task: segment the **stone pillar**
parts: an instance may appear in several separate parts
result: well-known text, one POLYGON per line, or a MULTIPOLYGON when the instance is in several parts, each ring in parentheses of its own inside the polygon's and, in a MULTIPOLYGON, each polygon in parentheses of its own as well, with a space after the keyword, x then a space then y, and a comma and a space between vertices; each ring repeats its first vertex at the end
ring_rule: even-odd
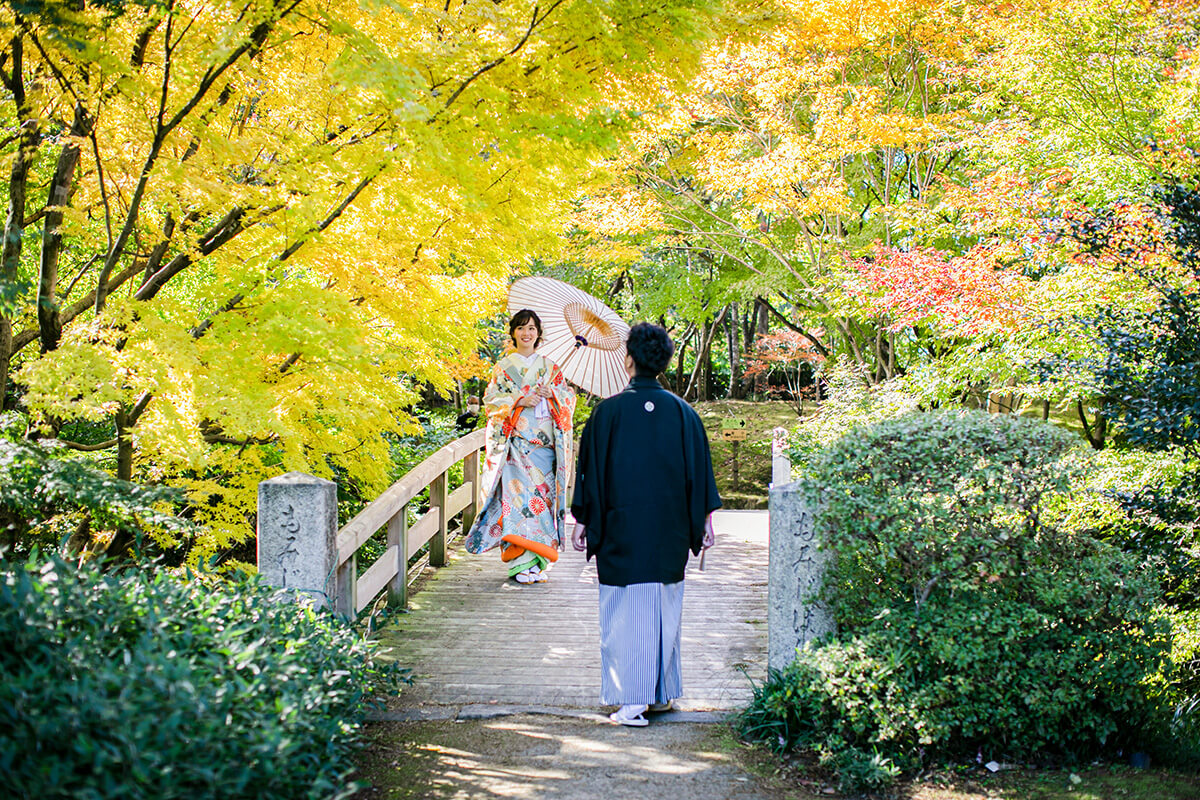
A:
POLYGON ((259 572, 267 583, 313 597, 318 606, 331 606, 335 593, 335 583, 337 519, 337 488, 334 482, 298 472, 292 472, 259 483, 257 515, 257 559, 259 572))
POLYGON ((818 548, 814 516, 804 500, 798 482, 772 485, 769 491, 769 520, 768 665, 770 669, 782 669, 794 659, 796 650, 812 640, 835 631, 835 624, 827 609, 815 601, 815 596, 820 589, 828 556, 818 548))
POLYGON ((775 427, 772 432, 772 438, 771 453, 772 457, 771 466, 771 486, 779 486, 791 482, 791 465, 786 445, 787 445, 788 431, 782 427, 775 427))

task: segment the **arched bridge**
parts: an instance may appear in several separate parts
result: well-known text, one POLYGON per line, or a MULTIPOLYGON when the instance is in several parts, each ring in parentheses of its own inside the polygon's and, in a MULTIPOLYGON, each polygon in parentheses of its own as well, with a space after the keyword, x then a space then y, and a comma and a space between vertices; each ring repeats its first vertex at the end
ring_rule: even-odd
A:
MULTIPOLYGON (((393 702, 393 713, 411 716, 441 715, 477 705, 499 713, 506 707, 592 708, 598 704, 600 681, 596 569, 568 547, 544 584, 521 585, 509 580, 497 552, 474 556, 454 545, 479 508, 480 451, 485 439, 481 430, 444 446, 402 478, 340 530, 330 529, 330 511, 336 527, 336 487, 324 480, 292 474, 261 484, 259 506, 259 563, 266 580, 315 595, 348 616, 358 614, 384 620, 374 635, 391 647, 391 655, 414 671, 415 683, 393 702), (365 552, 383 550, 369 565, 358 563, 365 552), (421 515, 411 510, 420 498, 427 498, 421 515), (404 613, 379 614, 384 608, 404 613)), ((744 705, 751 698, 752 682, 765 678, 767 655, 767 513, 763 511, 718 511, 714 517, 717 545, 705 555, 703 571, 693 558, 686 575, 682 638, 684 695, 676 705, 681 711, 728 710, 744 705)))

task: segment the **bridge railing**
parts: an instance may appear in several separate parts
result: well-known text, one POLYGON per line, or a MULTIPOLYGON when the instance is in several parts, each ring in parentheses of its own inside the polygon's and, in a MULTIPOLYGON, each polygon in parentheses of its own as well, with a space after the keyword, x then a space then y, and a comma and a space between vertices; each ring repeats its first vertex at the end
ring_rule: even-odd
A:
POLYGON ((342 528, 336 536, 336 583, 338 590, 334 610, 346 616, 356 615, 386 589, 392 603, 404 608, 408 601, 408 562, 424 544, 429 543, 429 564, 434 567, 445 566, 446 540, 451 520, 462 512, 461 531, 468 530, 476 518, 481 500, 479 451, 485 444, 485 431, 480 429, 442 447, 395 483, 342 528), (367 569, 358 576, 357 554, 361 547, 385 525, 387 530, 387 550, 367 569), (429 490, 429 509, 410 525, 408 521, 409 504, 428 486, 429 490), (463 482, 452 491, 449 486, 450 472, 459 463, 463 463, 463 482))
POLYGON ((485 445, 485 430, 477 430, 440 448, 385 491, 342 528, 337 530, 337 487, 333 482, 300 473, 290 473, 259 484, 258 519, 258 563, 260 574, 269 583, 312 596, 319 604, 330 605, 344 617, 354 617, 385 591, 390 603, 402 607, 408 605, 410 560, 428 543, 429 564, 436 567, 445 565, 447 537, 452 519, 461 514, 460 531, 469 530, 482 506, 480 451, 485 445), (386 528, 386 550, 359 575, 358 556, 362 546, 386 528), (429 491, 428 510, 409 524, 409 507, 427 487, 429 491), (451 488, 451 471, 459 464, 463 464, 463 480, 451 488))

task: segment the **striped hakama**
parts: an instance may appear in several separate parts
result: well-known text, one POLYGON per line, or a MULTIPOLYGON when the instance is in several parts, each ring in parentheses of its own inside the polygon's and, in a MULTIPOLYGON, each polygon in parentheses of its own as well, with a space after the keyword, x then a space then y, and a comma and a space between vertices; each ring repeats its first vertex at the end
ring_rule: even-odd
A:
POLYGON ((641 583, 625 586, 599 585, 599 613, 601 648, 601 703, 607 705, 646 704, 665 703, 682 695, 680 654, 683 581, 669 584, 641 583))

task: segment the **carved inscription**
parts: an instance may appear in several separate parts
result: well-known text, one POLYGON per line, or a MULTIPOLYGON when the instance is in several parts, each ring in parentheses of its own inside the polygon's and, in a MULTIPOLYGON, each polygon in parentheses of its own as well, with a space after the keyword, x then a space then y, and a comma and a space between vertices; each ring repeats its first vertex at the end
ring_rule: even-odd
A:
POLYGON ((278 556, 281 578, 283 588, 290 588, 289 574, 294 572, 300 554, 296 543, 300 528, 299 522, 296 520, 294 506, 287 504, 281 509, 279 525, 283 532, 284 545, 278 556))
POLYGON ((815 525, 811 514, 805 511, 800 514, 793 530, 795 559, 792 566, 792 574, 797 577, 794 600, 793 630, 797 643, 805 643, 819 634, 813 606, 815 602, 815 593, 819 590, 822 577, 815 544, 815 525))
POLYGON ((828 554, 821 548, 815 514, 809 510, 802 494, 797 488, 784 485, 771 491, 771 529, 770 644, 769 665, 780 670, 793 660, 797 649, 809 642, 833 632, 835 626, 826 609, 819 601, 828 554))

